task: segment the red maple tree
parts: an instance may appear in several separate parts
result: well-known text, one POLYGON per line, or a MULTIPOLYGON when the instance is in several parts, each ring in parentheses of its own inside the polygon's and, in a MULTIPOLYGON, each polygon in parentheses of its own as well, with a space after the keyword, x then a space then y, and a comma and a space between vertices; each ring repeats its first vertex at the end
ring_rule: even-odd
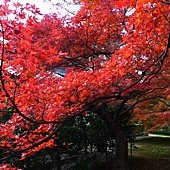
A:
MULTIPOLYGON (((169 99, 170 68, 169 65, 170 61, 169 56, 170 38, 169 33, 170 17, 169 13, 170 9, 169 2, 162 0, 106 0, 83 0, 81 8, 76 15, 68 19, 66 17, 58 18, 56 14, 50 14, 46 15, 40 20, 37 16, 41 13, 34 5, 26 4, 25 6, 18 3, 13 4, 13 9, 10 9, 7 0, 0 8, 1 44, 0 87, 0 116, 6 119, 0 122, 0 148, 6 152, 22 153, 22 158, 48 146, 52 147, 58 131, 69 121, 77 115, 86 114, 88 110, 95 108, 95 111, 103 120, 112 131, 117 143, 116 157, 114 166, 124 170, 126 166, 126 136, 123 131, 122 122, 125 116, 140 104, 147 101, 147 103, 157 100, 156 105, 160 100, 167 103, 169 99), (114 105, 116 109, 111 115, 107 113, 105 108, 110 104, 114 105), (64 78, 60 73, 60 69, 64 70, 64 78)), ((142 119, 143 115, 139 106, 135 111, 139 114, 138 119, 142 119)), ((170 114, 166 110, 166 115, 170 114)))

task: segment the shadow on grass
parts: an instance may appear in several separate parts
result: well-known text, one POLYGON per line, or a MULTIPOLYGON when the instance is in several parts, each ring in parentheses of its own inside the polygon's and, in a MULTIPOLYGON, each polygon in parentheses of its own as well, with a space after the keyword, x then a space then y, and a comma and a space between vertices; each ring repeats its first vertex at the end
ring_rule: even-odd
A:
POLYGON ((137 156, 130 158, 129 161, 129 170, 170 170, 170 160, 166 159, 149 158, 139 157, 135 157, 137 156))
POLYGON ((135 145, 139 148, 135 150, 133 150, 133 154, 132 158, 129 158, 129 170, 170 170, 170 138, 164 138, 154 137, 152 138, 148 138, 137 141, 136 141, 135 145))

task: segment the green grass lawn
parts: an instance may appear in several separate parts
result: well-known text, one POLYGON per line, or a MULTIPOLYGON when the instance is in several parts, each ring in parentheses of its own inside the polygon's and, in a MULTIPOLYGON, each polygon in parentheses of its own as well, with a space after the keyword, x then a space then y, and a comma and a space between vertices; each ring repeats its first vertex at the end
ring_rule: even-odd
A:
POLYGON ((132 158, 129 158, 129 162, 130 170, 170 170, 170 138, 166 138, 152 137, 154 138, 141 139, 143 140, 136 141, 135 145, 136 145, 138 149, 133 149, 133 153, 132 158))

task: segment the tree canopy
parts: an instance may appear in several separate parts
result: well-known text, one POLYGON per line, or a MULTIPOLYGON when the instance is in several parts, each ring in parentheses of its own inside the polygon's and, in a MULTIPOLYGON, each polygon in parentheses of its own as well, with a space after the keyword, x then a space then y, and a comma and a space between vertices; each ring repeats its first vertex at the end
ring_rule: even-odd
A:
POLYGON ((54 138, 61 127, 75 116, 85 114, 93 107, 99 107, 104 103, 110 103, 118 108, 115 115, 122 118, 127 112, 134 110, 137 114, 137 119, 141 120, 149 115, 148 109, 152 110, 152 115, 163 117, 161 123, 165 124, 169 118, 170 66, 169 50, 170 44, 170 7, 168 1, 164 0, 87 0, 79 1, 81 8, 75 15, 69 18, 65 17, 58 17, 55 13, 44 15, 41 21, 38 17, 40 14, 40 10, 33 5, 28 4, 24 5, 17 3, 13 4, 12 9, 9 5, 10 0, 5 0, 0 7, 0 30, 1 40, 0 49, 1 53, 0 78, 0 148, 6 152, 20 152, 22 159, 26 156, 46 147, 54 145, 54 138), (56 73, 56 69, 64 69, 64 75, 62 76, 56 73), (166 110, 162 110, 160 103, 164 103, 166 110), (164 117, 159 111, 164 111, 164 117), (123 109, 125 105, 129 107, 123 109))

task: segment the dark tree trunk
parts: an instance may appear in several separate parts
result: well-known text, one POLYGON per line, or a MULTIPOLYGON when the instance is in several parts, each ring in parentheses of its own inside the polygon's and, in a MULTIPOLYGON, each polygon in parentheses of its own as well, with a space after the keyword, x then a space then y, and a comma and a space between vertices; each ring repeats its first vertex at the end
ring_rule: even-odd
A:
POLYGON ((115 155, 113 165, 113 170, 128 170, 128 146, 126 134, 124 132, 121 128, 122 127, 116 126, 114 124, 114 133, 116 145, 115 146, 115 155))
POLYGON ((125 132, 122 127, 121 121, 121 117, 119 117, 119 114, 116 114, 116 116, 112 116, 115 114, 111 114, 106 111, 105 107, 101 107, 103 108, 98 108, 95 110, 98 115, 105 123, 108 127, 110 132, 115 140, 116 145, 115 146, 115 153, 113 165, 112 168, 113 166, 112 170, 128 170, 128 148, 127 137, 125 132))
POLYGON ((115 139, 115 153, 114 157, 113 166, 112 170, 128 170, 128 148, 127 137, 125 132, 122 128, 121 125, 117 124, 117 122, 109 121, 107 123, 109 129, 112 134, 114 139, 115 139))

